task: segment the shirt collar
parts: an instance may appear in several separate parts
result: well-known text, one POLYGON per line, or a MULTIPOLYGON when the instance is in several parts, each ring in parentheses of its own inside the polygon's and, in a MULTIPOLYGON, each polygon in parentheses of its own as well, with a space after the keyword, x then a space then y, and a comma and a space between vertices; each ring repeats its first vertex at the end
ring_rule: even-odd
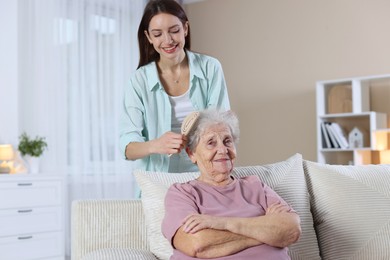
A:
MULTIPOLYGON (((153 61, 146 65, 145 66, 146 73, 147 77, 148 87, 151 92, 154 88, 155 88, 159 87, 160 89, 164 86, 162 86, 159 78, 158 75, 157 65, 155 61, 153 61)), ((200 63, 195 61, 197 57, 195 56, 193 52, 187 50, 186 53, 188 58, 190 73, 190 80, 191 82, 194 77, 197 77, 201 79, 205 78, 204 74, 202 71, 200 63)))
POLYGON ((158 74, 157 66, 155 61, 153 61, 146 65, 145 64, 145 69, 147 80, 149 90, 151 91, 155 88, 158 87, 162 88, 162 86, 159 79, 158 74))
POLYGON ((192 80, 194 76, 203 79, 205 78, 204 74, 201 68, 201 64, 198 62, 196 62, 197 57, 196 57, 194 53, 190 51, 186 51, 189 63, 190 73, 190 79, 192 80))

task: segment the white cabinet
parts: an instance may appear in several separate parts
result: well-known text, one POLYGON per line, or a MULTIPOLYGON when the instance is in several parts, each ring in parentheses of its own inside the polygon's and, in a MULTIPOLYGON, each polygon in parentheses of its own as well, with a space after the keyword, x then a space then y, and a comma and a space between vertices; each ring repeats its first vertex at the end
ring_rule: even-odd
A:
POLYGON ((0 260, 6 260, 59 259, 64 259, 64 195, 64 180, 61 176, 38 174, 34 175, 28 174, 0 174, 0 260))
POLYGON ((389 129, 388 125, 390 112, 390 74, 376 76, 362 77, 324 81, 320 81, 316 83, 317 122, 317 158, 318 162, 332 164, 374 164, 381 163, 378 149, 381 145, 377 135, 380 129, 389 129), (344 131, 346 139, 348 135, 356 126, 363 134, 364 140, 362 147, 354 147, 338 148, 326 144, 321 127, 324 122, 339 124, 344 131))

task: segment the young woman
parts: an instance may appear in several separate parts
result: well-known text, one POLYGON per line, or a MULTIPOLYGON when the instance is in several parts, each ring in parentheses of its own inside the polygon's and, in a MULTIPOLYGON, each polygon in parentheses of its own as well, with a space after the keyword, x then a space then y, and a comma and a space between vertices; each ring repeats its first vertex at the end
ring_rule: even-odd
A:
POLYGON ((179 172, 196 171, 199 170, 191 161, 183 148, 185 144, 185 138, 180 132, 180 126, 186 115, 193 111, 213 107, 225 110, 230 109, 229 99, 223 72, 219 61, 212 57, 190 51, 190 27, 188 19, 182 7, 175 0, 153 0, 148 2, 138 29, 138 38, 140 54, 140 59, 138 68, 131 78, 129 86, 125 90, 123 105, 123 114, 121 118, 120 147, 123 154, 128 160, 134 160, 141 159, 141 168, 153 171, 179 172))

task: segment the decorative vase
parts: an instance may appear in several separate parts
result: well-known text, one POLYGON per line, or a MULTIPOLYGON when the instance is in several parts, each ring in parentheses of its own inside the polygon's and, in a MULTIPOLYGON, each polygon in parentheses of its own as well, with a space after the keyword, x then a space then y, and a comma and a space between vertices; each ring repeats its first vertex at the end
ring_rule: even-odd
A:
POLYGON ((41 158, 37 157, 27 155, 26 154, 25 159, 28 165, 28 172, 32 174, 36 174, 39 173, 40 167, 40 159, 41 158))

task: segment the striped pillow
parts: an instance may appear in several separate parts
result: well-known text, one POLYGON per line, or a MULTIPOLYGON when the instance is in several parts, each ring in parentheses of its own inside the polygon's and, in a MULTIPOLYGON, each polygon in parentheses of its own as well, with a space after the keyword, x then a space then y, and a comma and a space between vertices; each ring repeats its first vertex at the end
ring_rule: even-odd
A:
POLYGON ((315 227, 319 240, 320 249, 323 259, 352 259, 356 260, 377 259, 390 259, 390 165, 372 165, 356 166, 326 165, 308 161, 304 161, 305 174, 307 178, 315 227))
POLYGON ((302 163, 302 155, 296 154, 285 161, 261 166, 237 167, 234 172, 236 176, 241 177, 251 175, 255 175, 259 176, 261 180, 269 186, 275 191, 288 203, 289 203, 300 216, 302 233, 298 242, 289 246, 289 254, 292 260, 311 260, 320 259, 317 239, 313 225, 313 221, 309 203, 309 196, 306 185, 302 163))
POLYGON ((138 249, 134 249, 114 248, 106 248, 98 250, 97 250, 90 253, 86 255, 81 259, 84 260, 114 260, 112 259, 119 260, 135 260, 133 259, 141 260, 156 260, 156 258, 150 251, 138 249))
MULTIPOLYGON (((306 186, 302 164, 302 155, 296 154, 285 161, 261 166, 235 167, 233 174, 239 177, 250 175, 255 175, 259 176, 261 180, 272 188, 299 213, 301 219, 302 235, 298 242, 289 247, 289 254, 293 260, 304 260, 308 259, 313 260, 320 259, 318 246, 309 205, 309 198, 306 186)), ((177 182, 185 182, 197 178, 200 173, 183 173, 179 174, 158 172, 151 172, 136 170, 134 174, 142 192, 141 198, 144 210, 150 248, 153 253, 160 259, 169 259, 172 253, 172 248, 168 241, 164 238, 161 232, 161 224, 164 214, 164 200, 166 192, 170 185, 177 182)))
POLYGON ((181 183, 197 178, 199 176, 199 172, 183 173, 178 174, 162 172, 156 172, 137 170, 133 172, 141 191, 141 199, 145 216, 145 221, 147 230, 149 246, 152 253, 159 259, 168 260, 173 253, 173 249, 170 243, 162 234, 161 229, 162 221, 165 213, 164 204, 165 195, 169 187, 174 183, 180 182, 181 183))

